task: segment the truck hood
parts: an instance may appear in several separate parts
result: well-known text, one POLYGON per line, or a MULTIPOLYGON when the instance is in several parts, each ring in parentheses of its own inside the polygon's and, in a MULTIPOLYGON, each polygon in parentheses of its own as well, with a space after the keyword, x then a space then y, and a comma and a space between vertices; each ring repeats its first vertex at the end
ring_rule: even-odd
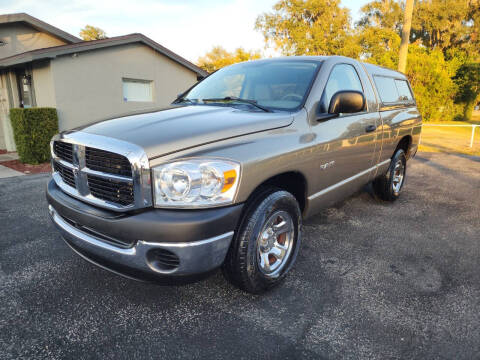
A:
POLYGON ((79 129, 83 132, 110 137, 136 144, 144 149, 149 159, 208 143, 248 134, 287 126, 291 124, 293 120, 292 114, 286 113, 271 113, 246 111, 231 107, 219 106, 208 106, 196 105, 194 106, 177 107, 150 113, 145 113, 107 120, 79 129))

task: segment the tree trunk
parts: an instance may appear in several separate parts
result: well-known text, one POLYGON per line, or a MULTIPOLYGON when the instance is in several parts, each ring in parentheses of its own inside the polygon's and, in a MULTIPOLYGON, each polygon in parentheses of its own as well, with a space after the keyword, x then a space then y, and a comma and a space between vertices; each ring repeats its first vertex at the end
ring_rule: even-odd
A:
POLYGON ((406 0, 406 3, 404 17, 404 21, 402 29, 402 36, 401 43, 399 51, 399 56, 398 71, 405 73, 406 69, 408 48, 410 32, 412 19, 413 7, 414 0, 406 0))

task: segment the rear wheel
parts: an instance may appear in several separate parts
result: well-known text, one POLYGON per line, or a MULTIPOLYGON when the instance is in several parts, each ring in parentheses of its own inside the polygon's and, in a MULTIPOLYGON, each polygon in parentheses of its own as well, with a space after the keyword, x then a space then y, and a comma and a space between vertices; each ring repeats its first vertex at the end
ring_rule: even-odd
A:
POLYGON ((292 267, 295 261, 300 245, 301 212, 297 201, 293 195, 286 191, 273 188, 268 188, 261 191, 246 204, 246 210, 238 230, 235 236, 223 267, 223 271, 227 279, 240 288, 251 293, 261 293, 280 283, 292 267))
POLYGON ((399 196, 405 182, 406 172, 406 157, 403 149, 398 149, 392 158, 391 163, 386 173, 374 180, 373 185, 374 190, 377 196, 386 201, 395 201, 399 196))

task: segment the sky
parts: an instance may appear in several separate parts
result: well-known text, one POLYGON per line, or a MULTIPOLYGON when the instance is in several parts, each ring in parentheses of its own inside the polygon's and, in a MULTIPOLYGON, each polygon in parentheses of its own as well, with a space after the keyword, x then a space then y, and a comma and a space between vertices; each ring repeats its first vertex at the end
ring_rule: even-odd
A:
MULTIPOLYGON (((86 24, 102 28, 109 37, 134 33, 142 33, 181 56, 194 62, 214 46, 219 45, 230 51, 238 47, 262 51, 265 55, 276 55, 272 49, 265 49, 263 35, 254 29, 255 20, 261 13, 271 11, 272 7, 278 0, 0 0, 0 14, 24 12, 76 36, 86 24)), ((342 0, 342 6, 348 7, 354 20, 358 19, 360 7, 368 1, 362 0, 342 0)))

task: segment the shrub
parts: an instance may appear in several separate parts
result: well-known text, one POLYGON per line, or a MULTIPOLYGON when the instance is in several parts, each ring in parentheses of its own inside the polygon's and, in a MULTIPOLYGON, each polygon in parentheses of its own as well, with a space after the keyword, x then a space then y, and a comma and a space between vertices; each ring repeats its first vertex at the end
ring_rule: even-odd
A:
POLYGON ((58 131, 58 120, 57 113, 55 108, 30 108, 24 109, 16 108, 10 110, 10 118, 12 125, 17 151, 19 155, 20 161, 24 163, 37 164, 45 162, 50 159, 50 151, 49 144, 51 139, 58 131))

